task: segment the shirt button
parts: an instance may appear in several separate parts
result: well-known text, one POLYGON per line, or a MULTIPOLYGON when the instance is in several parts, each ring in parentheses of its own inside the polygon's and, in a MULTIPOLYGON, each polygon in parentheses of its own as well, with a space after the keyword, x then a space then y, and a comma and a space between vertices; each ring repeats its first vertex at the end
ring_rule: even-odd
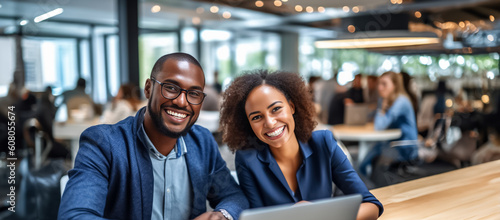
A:
POLYGON ((170 193, 170 188, 167 188, 166 192, 167 190, 167 193, 170 193))

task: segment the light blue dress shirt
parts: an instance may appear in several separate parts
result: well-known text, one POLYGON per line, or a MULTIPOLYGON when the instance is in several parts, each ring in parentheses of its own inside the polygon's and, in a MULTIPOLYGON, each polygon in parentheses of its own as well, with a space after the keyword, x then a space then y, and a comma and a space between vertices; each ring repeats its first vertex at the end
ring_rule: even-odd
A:
POLYGON ((187 150, 183 137, 179 137, 173 150, 166 156, 159 153, 150 140, 145 131, 143 126, 140 126, 148 146, 153 169, 154 181, 154 188, 152 214, 152 219, 172 220, 173 219, 189 219, 191 211, 193 194, 185 157, 187 150))

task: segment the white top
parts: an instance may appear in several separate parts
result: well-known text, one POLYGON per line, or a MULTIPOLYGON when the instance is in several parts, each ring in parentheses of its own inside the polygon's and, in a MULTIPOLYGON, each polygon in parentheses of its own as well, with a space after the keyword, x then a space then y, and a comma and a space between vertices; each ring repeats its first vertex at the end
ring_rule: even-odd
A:
POLYGON ((134 116, 136 112, 132 106, 128 101, 124 100, 118 100, 114 109, 111 109, 111 104, 108 105, 102 116, 100 120, 100 123, 107 124, 114 124, 128 117, 129 116, 134 116))

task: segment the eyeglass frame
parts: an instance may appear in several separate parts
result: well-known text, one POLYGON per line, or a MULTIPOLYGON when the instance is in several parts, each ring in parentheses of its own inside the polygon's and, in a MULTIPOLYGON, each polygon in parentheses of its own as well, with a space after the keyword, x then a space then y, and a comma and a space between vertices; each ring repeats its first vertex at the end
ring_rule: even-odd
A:
POLYGON ((160 86, 160 91, 162 95, 165 99, 173 100, 177 99, 182 92, 185 91, 186 99, 187 102, 193 105, 198 105, 202 104, 207 94, 199 90, 188 90, 184 89, 177 85, 172 83, 167 82, 163 82, 163 83, 159 81, 153 77, 152 77, 149 79, 154 81, 152 82, 157 82, 160 86), (163 93, 163 86, 164 84, 168 84, 178 88, 179 89, 179 93, 173 98, 167 98, 163 93), (189 99, 188 92, 189 92, 192 91, 201 92, 203 95, 201 100, 200 103, 195 104, 195 103, 190 102, 189 99))

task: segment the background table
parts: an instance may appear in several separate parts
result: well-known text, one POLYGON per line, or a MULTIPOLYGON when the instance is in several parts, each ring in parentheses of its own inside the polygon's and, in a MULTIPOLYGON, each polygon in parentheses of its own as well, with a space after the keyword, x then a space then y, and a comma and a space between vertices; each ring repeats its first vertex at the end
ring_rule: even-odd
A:
POLYGON ((78 122, 73 121, 69 121, 64 123, 54 123, 53 130, 54 138, 57 139, 66 140, 70 141, 71 149, 71 156, 73 163, 79 148, 79 142, 80 136, 83 131, 89 127, 97 124, 99 119, 94 119, 94 120, 78 122))
POLYGON ((385 210, 380 219, 491 219, 500 219, 500 160, 457 170, 437 175, 402 183, 377 189, 370 191, 383 203, 385 210))
POLYGON ((342 141, 359 141, 358 164, 362 161, 368 152, 370 148, 369 142, 378 141, 386 141, 396 139, 401 137, 402 133, 400 129, 375 130, 373 123, 366 123, 368 124, 358 126, 348 125, 343 124, 331 126, 330 129, 334 135, 335 138, 342 141))

